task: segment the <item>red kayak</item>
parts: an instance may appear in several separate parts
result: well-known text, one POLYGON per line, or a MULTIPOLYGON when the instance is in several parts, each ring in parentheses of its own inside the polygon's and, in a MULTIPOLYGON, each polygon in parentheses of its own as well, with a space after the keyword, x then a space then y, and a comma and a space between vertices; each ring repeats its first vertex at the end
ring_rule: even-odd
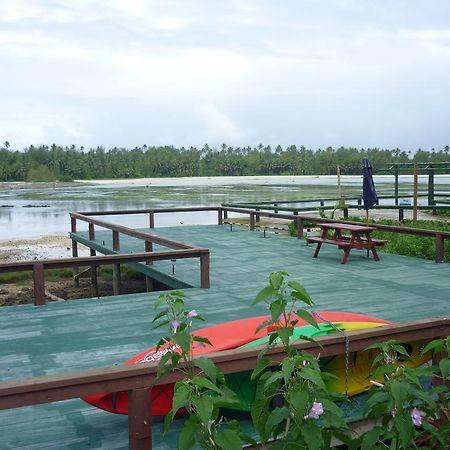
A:
MULTIPOLYGON (((271 317, 267 315, 261 316, 242 319, 208 327, 194 331, 194 335, 207 338, 212 345, 196 342, 193 349, 193 355, 199 355, 237 348, 268 335, 266 327, 255 334, 256 328, 271 317)), ((115 393, 97 394, 81 398, 88 403, 109 412, 128 415, 128 391, 122 391, 115 393)), ((152 398, 152 416, 164 416, 171 410, 174 384, 154 386, 151 392, 152 398)), ((318 323, 327 322, 375 322, 385 324, 390 324, 386 320, 355 313, 343 312, 324 311, 319 313, 318 323)), ((123 363, 128 365, 159 361, 165 353, 178 350, 175 345, 170 343, 156 350, 156 345, 136 355, 123 363)), ((297 326, 308 325, 303 319, 298 318, 297 326)))

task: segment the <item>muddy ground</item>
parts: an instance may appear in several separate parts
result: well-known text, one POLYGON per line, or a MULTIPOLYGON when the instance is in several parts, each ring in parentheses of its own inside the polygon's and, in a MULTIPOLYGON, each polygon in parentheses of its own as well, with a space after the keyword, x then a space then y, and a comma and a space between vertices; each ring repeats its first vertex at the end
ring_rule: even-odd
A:
MULTIPOLYGON (((45 286, 47 301, 66 300, 85 298, 89 298, 93 296, 90 280, 85 278, 80 279, 79 287, 75 287, 72 278, 68 279, 62 279, 55 281, 46 281, 45 286)), ((34 298, 33 291, 33 280, 27 280, 19 283, 4 283, 0 284, 0 306, 5 306, 32 303, 34 298)), ((123 294, 146 291, 146 285, 144 280, 128 280, 122 282, 121 289, 123 294)), ((112 281, 99 277, 98 282, 99 296, 104 296, 113 295, 112 281)))

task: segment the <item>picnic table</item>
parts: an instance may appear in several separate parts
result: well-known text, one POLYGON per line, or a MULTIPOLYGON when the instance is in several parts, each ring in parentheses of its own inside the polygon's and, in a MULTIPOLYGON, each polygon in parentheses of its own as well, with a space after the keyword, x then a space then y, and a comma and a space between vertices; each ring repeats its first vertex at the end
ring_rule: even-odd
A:
POLYGON ((341 262, 343 264, 347 263, 351 249, 367 249, 367 252, 371 251, 374 260, 379 261, 379 257, 375 247, 384 245, 387 241, 378 239, 372 239, 371 234, 376 228, 363 225, 355 225, 343 223, 318 223, 317 226, 321 228, 321 233, 320 237, 306 237, 307 243, 318 243, 313 257, 316 258, 319 254, 322 244, 329 244, 336 245, 345 252, 341 262))

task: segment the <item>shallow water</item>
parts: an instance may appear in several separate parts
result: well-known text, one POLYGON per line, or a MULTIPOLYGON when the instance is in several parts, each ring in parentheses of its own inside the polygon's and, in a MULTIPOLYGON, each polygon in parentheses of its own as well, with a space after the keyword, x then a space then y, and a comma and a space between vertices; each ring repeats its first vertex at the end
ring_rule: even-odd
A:
MULTIPOLYGON (((289 176, 285 177, 215 177, 193 178, 171 178, 78 182, 67 185, 53 184, 41 185, 21 183, 0 186, 0 240, 31 238, 49 235, 64 235, 70 231, 70 222, 69 211, 93 211, 127 209, 140 209, 156 207, 217 206, 223 203, 238 203, 272 201, 286 201, 299 200, 298 206, 302 205, 301 200, 324 197, 337 197, 337 176, 289 176)), ((217 217, 215 212, 159 214, 156 219, 156 226, 171 226, 179 224, 216 223, 217 217)), ((362 176, 342 176, 341 181, 341 191, 343 195, 359 195, 362 190, 362 176)), ((109 219, 123 224, 137 227, 148 226, 148 216, 117 216, 109 219)), ((374 176, 379 195, 393 194, 394 177, 388 176, 374 176)), ((402 176, 400 188, 403 195, 412 195, 412 176, 402 176)), ((436 190, 450 190, 450 176, 437 176, 435 180, 436 190)), ((421 176, 418 187, 423 192, 427 187, 427 177, 421 176)))

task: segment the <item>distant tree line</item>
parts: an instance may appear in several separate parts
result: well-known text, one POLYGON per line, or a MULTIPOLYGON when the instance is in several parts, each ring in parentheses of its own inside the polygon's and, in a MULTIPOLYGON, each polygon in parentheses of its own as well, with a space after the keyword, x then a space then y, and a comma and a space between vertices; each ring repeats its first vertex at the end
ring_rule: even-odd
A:
POLYGON ((232 176, 251 175, 324 175, 336 173, 336 165, 340 166, 341 174, 354 175, 361 173, 362 159, 368 156, 375 171, 392 163, 419 162, 446 162, 450 159, 449 146, 439 150, 424 151, 420 149, 413 155, 399 149, 389 150, 385 149, 329 148, 313 150, 293 145, 286 148, 260 145, 256 147, 230 147, 224 144, 218 150, 206 145, 202 148, 177 148, 173 146, 144 146, 131 149, 121 148, 114 148, 107 150, 102 147, 86 150, 82 147, 63 147, 54 144, 50 146, 31 146, 21 151, 13 151, 8 141, 0 149, 0 181, 70 181, 76 179, 108 179, 154 177, 232 176))

